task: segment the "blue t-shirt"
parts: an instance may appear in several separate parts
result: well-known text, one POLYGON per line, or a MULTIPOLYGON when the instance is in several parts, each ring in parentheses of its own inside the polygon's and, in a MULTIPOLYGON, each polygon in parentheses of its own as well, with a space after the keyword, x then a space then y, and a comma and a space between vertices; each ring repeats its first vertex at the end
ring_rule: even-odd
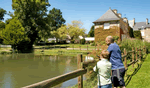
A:
POLYGON ((116 43, 111 43, 108 48, 107 50, 109 51, 110 55, 110 61, 112 64, 112 70, 117 69, 124 68, 124 65, 121 58, 121 51, 119 47, 116 43))

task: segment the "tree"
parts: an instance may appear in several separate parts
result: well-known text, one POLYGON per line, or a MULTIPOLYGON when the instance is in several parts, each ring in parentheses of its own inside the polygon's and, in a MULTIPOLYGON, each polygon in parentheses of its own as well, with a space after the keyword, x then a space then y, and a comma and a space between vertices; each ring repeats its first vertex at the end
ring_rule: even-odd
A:
POLYGON ((94 26, 93 24, 88 34, 88 37, 94 37, 94 26))
POLYGON ((62 39, 67 39, 65 38, 70 37, 72 41, 73 40, 78 39, 80 35, 82 36, 86 35, 85 34, 86 29, 82 28, 83 23, 80 21, 75 21, 77 20, 73 21, 72 20, 72 24, 62 25, 57 31, 53 31, 52 34, 57 35, 57 38, 62 39))
POLYGON ((61 13, 60 9, 52 8, 54 9, 50 10, 48 16, 49 22, 52 22, 50 23, 52 27, 53 32, 54 31, 55 31, 59 28, 60 28, 62 24, 63 26, 65 22, 66 22, 62 15, 62 11, 61 13))
POLYGON ((11 20, 9 24, 6 25, 5 29, 3 29, 2 34, 3 41, 5 44, 9 44, 13 46, 11 47, 14 49, 16 49, 16 47, 19 43, 20 45, 20 42, 25 41, 29 41, 28 37, 25 35, 25 30, 20 22, 17 18, 15 18, 11 20))
MULTIPOLYGON (((63 24, 64 26, 65 21, 66 22, 62 15, 62 11, 61 13, 60 9, 53 8, 53 9, 49 11, 49 13, 47 17, 49 21, 49 23, 51 27, 52 31, 57 31, 57 29, 61 27, 63 24)), ((58 42, 58 38, 54 35, 50 37, 56 37, 56 42, 58 42)))
POLYGON ((5 28, 5 23, 1 21, 0 22, 0 31, 5 28))
POLYGON ((6 10, 5 10, 1 8, 0 9, 0 20, 4 20, 4 18, 3 18, 6 13, 6 10))
POLYGON ((19 49, 23 52, 25 48, 32 49, 32 46, 36 39, 39 38, 40 33, 42 33, 39 31, 46 31, 50 30, 47 23, 45 19, 46 16, 47 18, 47 9, 50 5, 48 1, 49 0, 12 0, 12 8, 14 11, 14 16, 18 18, 22 24, 22 25, 25 29, 25 33, 31 41, 30 42, 28 41, 20 43, 22 45, 18 45, 18 49, 19 49), (23 47, 22 44, 26 43, 25 44, 27 45, 23 47))
POLYGON ((74 38, 74 40, 79 38, 80 34, 81 36, 85 36, 86 29, 85 29, 81 26, 83 26, 83 23, 80 21, 75 20, 71 22, 73 23, 72 24, 68 24, 68 27, 67 27, 69 31, 68 32, 68 33, 71 38, 72 41, 74 38))
POLYGON ((68 31, 67 30, 67 26, 66 25, 62 25, 57 31, 53 31, 51 32, 53 36, 54 36, 59 39, 62 40, 67 38, 68 31))
POLYGON ((2 31, 5 27, 5 23, 1 21, 0 22, 0 42, 1 44, 3 40, 2 37, 2 31))

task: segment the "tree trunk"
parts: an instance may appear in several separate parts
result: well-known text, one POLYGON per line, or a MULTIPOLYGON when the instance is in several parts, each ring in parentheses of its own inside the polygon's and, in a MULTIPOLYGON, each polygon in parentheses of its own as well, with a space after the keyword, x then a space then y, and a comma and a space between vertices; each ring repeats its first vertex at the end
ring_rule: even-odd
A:
POLYGON ((15 50, 15 45, 12 45, 12 51, 14 54, 15 50))

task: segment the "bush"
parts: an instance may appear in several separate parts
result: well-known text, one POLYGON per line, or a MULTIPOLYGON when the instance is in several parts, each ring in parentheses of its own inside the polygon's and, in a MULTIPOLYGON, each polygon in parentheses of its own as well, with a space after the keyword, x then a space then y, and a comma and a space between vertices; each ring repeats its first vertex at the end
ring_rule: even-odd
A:
POLYGON ((95 42, 89 44, 92 46, 95 46, 95 42))
POLYGON ((95 46, 95 44, 94 43, 90 43, 91 46, 95 46))
POLYGON ((80 44, 85 44, 85 39, 81 39, 80 42, 80 44))
POLYGON ((88 41, 85 42, 86 44, 90 44, 90 42, 88 41))
POLYGON ((76 40, 71 40, 72 45, 75 41, 76 40))
POLYGON ((119 38, 118 36, 113 36, 115 42, 117 42, 119 38))
POLYGON ((54 44, 55 44, 55 40, 52 40, 51 43, 54 44))
POLYGON ((134 37, 134 38, 141 39, 142 39, 141 34, 141 32, 139 31, 133 31, 134 37))
POLYGON ((147 43, 142 41, 143 40, 137 39, 124 39, 121 43, 121 47, 120 48, 123 53, 123 51, 125 47, 127 51, 131 51, 132 49, 132 47, 137 48, 141 47, 140 46, 142 47, 147 43))

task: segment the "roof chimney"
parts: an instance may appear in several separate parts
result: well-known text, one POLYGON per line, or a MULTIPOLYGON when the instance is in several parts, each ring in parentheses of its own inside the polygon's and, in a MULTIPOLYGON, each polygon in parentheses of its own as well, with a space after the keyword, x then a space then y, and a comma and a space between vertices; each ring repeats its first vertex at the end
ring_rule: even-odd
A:
POLYGON ((122 15, 121 12, 120 14, 119 12, 118 15, 121 19, 122 15))
POLYGON ((146 18, 146 25, 148 25, 148 18, 146 18))
POLYGON ((123 19, 124 22, 128 23, 128 20, 125 16, 123 19))
POLYGON ((116 15, 117 14, 117 10, 115 9, 113 9, 113 11, 116 15))
POLYGON ((135 24, 135 18, 133 18, 133 28, 135 24))

